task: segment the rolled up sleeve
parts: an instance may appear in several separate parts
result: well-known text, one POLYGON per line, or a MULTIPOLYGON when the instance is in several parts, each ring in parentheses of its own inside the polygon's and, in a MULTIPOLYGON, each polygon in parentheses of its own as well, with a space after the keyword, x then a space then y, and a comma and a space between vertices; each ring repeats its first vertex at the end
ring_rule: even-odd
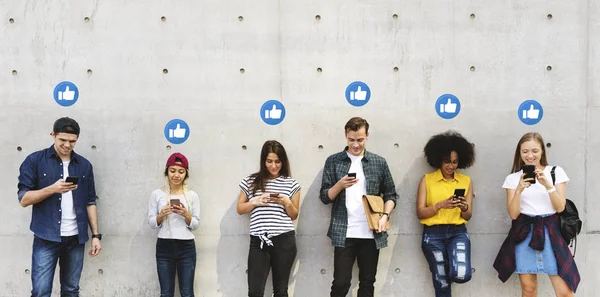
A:
POLYGON ((88 196, 87 205, 96 205, 97 203, 97 196, 95 188, 95 183, 92 164, 90 164, 88 175, 89 176, 88 189, 88 196))
POLYGON ((19 170, 20 173, 18 179, 18 192, 17 190, 18 197, 19 203, 28 191, 37 189, 36 176, 36 171, 34 162, 31 160, 31 156, 28 156, 23 162, 20 167, 19 170))
POLYGON ((324 165, 321 188, 319 197, 323 204, 328 204, 333 202, 328 195, 328 191, 334 186, 336 182, 335 177, 334 166, 332 157, 330 155, 327 159, 324 165))

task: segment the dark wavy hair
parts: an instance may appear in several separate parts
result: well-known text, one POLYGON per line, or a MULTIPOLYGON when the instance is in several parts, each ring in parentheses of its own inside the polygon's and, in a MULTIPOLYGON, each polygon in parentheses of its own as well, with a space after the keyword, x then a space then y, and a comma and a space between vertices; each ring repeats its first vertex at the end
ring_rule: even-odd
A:
POLYGON ((475 155, 474 144, 471 143, 458 132, 450 130, 446 132, 432 136, 429 140, 424 148, 424 153, 428 163, 432 167, 437 169, 441 168, 442 162, 449 160, 452 151, 456 152, 458 156, 458 168, 463 169, 468 168, 474 164, 475 160, 475 155))
POLYGON ((265 191, 266 180, 270 178, 270 174, 266 166, 266 160, 269 153, 275 153, 278 157, 282 164, 281 168, 279 172, 281 176, 287 177, 291 177, 291 171, 289 161, 285 150, 282 144, 275 140, 267 140, 263 145, 261 150, 260 163, 260 170, 249 177, 252 179, 251 191, 253 196, 259 189, 263 192, 265 191))

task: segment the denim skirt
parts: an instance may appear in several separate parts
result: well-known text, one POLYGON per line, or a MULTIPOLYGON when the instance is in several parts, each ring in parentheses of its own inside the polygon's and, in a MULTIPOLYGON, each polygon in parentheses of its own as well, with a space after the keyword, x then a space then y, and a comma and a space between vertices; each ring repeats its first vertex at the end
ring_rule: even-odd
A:
POLYGON ((548 229, 544 225, 544 235, 545 233, 544 247, 542 251, 537 251, 531 248, 529 244, 532 238, 532 233, 533 225, 524 241, 515 246, 516 258, 516 274, 537 274, 558 275, 557 263, 555 255, 551 245, 548 229))

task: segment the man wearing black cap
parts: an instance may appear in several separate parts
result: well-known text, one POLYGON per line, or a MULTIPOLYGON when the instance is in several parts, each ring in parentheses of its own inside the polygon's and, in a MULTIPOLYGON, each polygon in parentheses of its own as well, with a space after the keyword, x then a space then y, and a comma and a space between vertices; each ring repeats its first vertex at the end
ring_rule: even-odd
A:
POLYGON ((96 256, 100 253, 102 236, 98 231, 96 196, 92 166, 88 160, 73 151, 80 132, 80 127, 76 121, 66 116, 55 121, 52 134, 54 144, 49 148, 30 154, 21 165, 18 186, 18 199, 22 207, 32 206, 32 215, 30 229, 34 234, 31 271, 32 285, 32 297, 50 297, 56 265, 60 263, 61 296, 79 297, 79 282, 83 266, 85 242, 89 239, 87 229, 88 223, 92 233, 92 238, 90 256, 96 256))

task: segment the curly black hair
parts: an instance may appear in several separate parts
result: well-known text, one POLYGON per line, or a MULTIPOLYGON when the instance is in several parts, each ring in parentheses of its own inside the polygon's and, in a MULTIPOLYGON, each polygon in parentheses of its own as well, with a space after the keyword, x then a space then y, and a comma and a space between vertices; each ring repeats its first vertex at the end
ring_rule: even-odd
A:
POLYGON ((450 130, 446 132, 432 136, 429 140, 424 148, 424 153, 428 163, 431 167, 438 169, 441 167, 443 161, 447 161, 450 157, 451 152, 454 151, 458 154, 458 168, 463 169, 468 168, 474 164, 475 160, 475 154, 474 145, 468 141, 458 132, 450 130))

